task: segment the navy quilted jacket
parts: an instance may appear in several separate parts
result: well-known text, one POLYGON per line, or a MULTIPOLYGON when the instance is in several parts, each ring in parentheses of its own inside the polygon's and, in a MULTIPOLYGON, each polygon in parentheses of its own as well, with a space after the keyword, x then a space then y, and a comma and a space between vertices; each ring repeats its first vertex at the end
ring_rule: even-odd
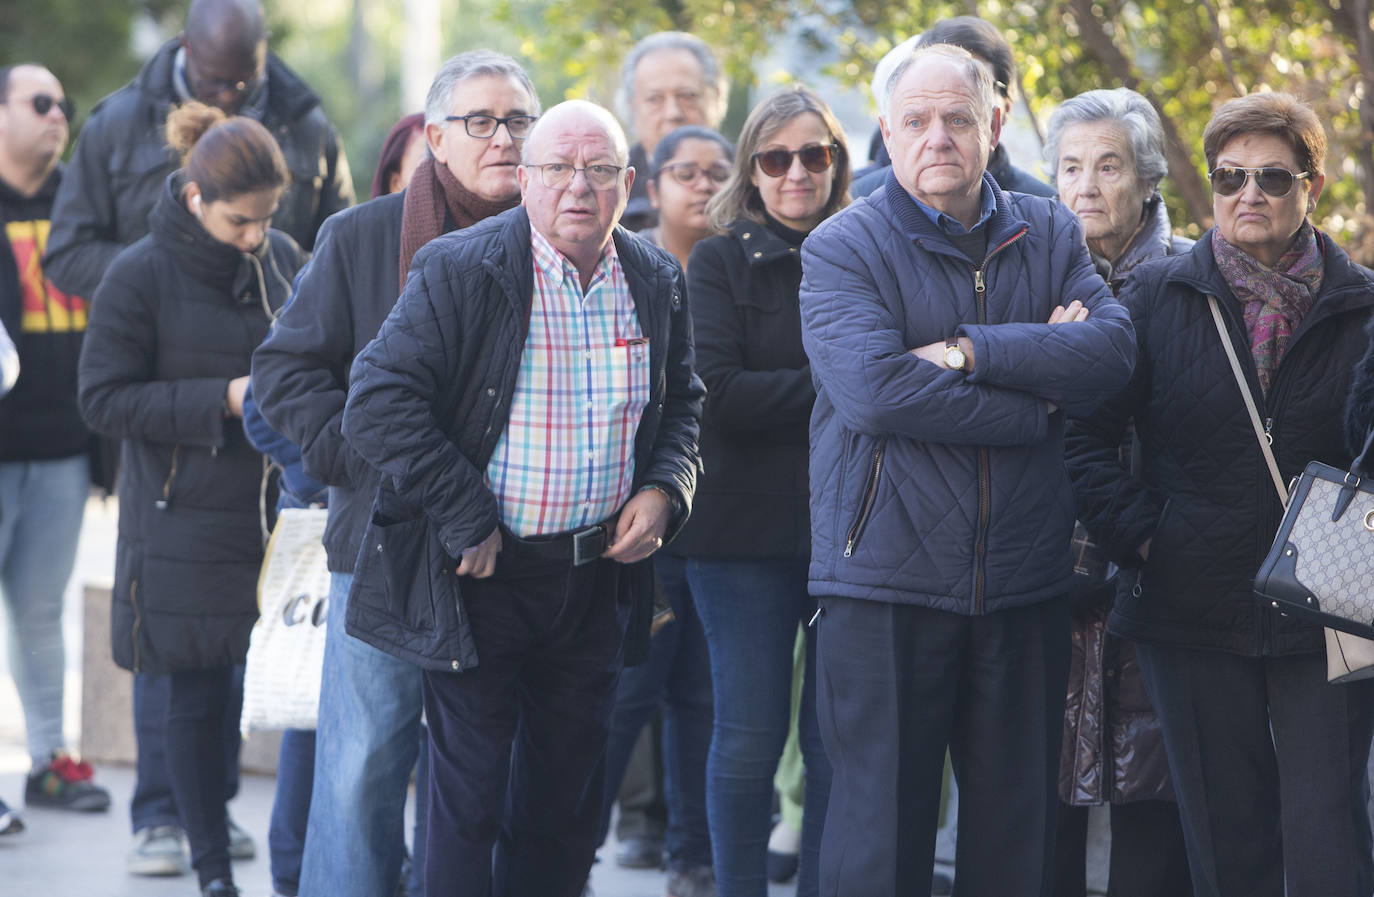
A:
MULTIPOLYGON (((465 229, 434 239, 415 255, 405 290, 378 333, 354 361, 342 435, 386 480, 400 502, 426 515, 449 559, 484 540, 499 524, 497 501, 485 481, 485 469, 507 423, 523 351, 533 292, 529 218, 521 206, 465 229)), ((635 436, 635 489, 650 481, 675 492, 683 512, 670 525, 669 540, 690 511, 699 463, 698 434, 704 387, 695 373, 691 327, 681 269, 667 253, 617 227, 614 238, 643 332, 650 338, 651 395, 635 436)), ((429 609, 421 608, 423 621, 393 626, 384 591, 359 588, 356 580, 349 607, 349 632, 392 654, 441 670, 464 654, 462 620, 429 617, 429 609)), ((405 514, 384 505, 392 490, 380 491, 372 522, 405 514)), ((629 577, 637 582, 650 565, 639 563, 629 577)), ((454 589, 451 577, 434 588, 454 589)))
POLYGON ((1108 631, 1135 640, 1253 655, 1323 650, 1321 629, 1280 615, 1254 601, 1253 576, 1268 551, 1282 515, 1282 508, 1205 298, 1209 293, 1218 297, 1231 339, 1263 419, 1268 423, 1279 468, 1285 480, 1299 474, 1311 459, 1345 469, 1352 459, 1344 437, 1342 413, 1356 366, 1370 340, 1364 328, 1374 304, 1374 273, 1356 264, 1326 236, 1318 235, 1325 257, 1325 277, 1317 300, 1296 331, 1267 395, 1260 391, 1240 306, 1214 265, 1210 231, 1189 252, 1141 265, 1128 280, 1120 298, 1132 317, 1139 343, 1139 360, 1128 387, 1087 418, 1071 422, 1067 451, 1082 518, 1120 563, 1140 566, 1137 550, 1148 539, 1152 545, 1135 592, 1117 597, 1108 631), (1140 443, 1141 480, 1129 478, 1115 458, 1127 420, 1133 418, 1140 443))
POLYGON ((1064 412, 1084 414, 1126 384, 1136 355, 1129 320, 1091 263, 1078 222, 1069 209, 1049 199, 1002 192, 986 173, 983 181, 997 196, 985 260, 977 266, 955 249, 892 177, 886 187, 821 224, 804 243, 801 301, 805 344, 819 388, 811 425, 812 593, 926 606, 963 614, 979 614, 1043 601, 1065 593, 1071 577, 1069 545, 1074 515, 1073 498, 1063 463, 1064 412), (907 350, 958 335, 974 341, 975 369, 969 374, 919 360, 907 350), (1045 325, 1054 307, 1078 299, 1091 310, 1086 323, 1045 325))

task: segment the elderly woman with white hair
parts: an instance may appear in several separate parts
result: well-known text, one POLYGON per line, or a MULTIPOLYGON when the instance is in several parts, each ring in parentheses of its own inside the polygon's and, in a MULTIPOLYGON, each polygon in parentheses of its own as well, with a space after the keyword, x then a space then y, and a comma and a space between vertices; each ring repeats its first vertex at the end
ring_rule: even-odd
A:
MULTIPOLYGON (((1086 894, 1085 857, 1089 806, 1111 804, 1110 893, 1122 897, 1175 897, 1192 894, 1184 845, 1158 719, 1147 695, 1132 642, 1109 635, 1106 622, 1115 597, 1110 587, 1078 602, 1072 611, 1072 655, 1060 765, 1060 807, 1053 893, 1058 897, 1082 897, 1086 894)), ((1186 251, 1192 241, 1173 235, 1158 184, 1167 171, 1163 132, 1158 114, 1145 98, 1130 89, 1093 90, 1065 101, 1050 118, 1045 155, 1060 198, 1080 219, 1092 257, 1116 294, 1132 269, 1147 260, 1186 251)), ((1132 436, 1128 435, 1118 449, 1123 470, 1133 470, 1132 436)))

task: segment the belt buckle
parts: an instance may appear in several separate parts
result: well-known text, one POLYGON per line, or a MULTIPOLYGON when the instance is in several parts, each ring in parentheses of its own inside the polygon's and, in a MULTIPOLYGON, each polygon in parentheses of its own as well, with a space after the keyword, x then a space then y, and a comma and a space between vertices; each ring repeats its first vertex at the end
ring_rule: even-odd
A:
POLYGON ((599 524, 572 534, 573 546, 573 566, 582 566, 598 559, 605 548, 606 540, 606 528, 604 524, 599 524))

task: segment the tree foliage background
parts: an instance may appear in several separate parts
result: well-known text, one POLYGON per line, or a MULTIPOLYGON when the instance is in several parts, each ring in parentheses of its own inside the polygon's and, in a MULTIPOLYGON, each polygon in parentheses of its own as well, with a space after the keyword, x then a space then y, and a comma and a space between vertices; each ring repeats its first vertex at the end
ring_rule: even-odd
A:
MULTIPOLYGON (((486 45, 526 60, 545 100, 583 95, 608 104, 613 100, 618 64, 627 48, 644 35, 667 27, 695 32, 719 50, 734 83, 727 132, 738 128, 759 85, 757 64, 786 32, 830 61, 827 72, 844 84, 867 84, 877 60, 897 42, 948 15, 978 14, 1001 27, 1011 43, 1021 69, 1021 87, 1039 124, 1063 98, 1097 87, 1129 86, 1147 96, 1161 112, 1171 141, 1171 175, 1164 187, 1176 225, 1196 233, 1210 224, 1210 199, 1201 147, 1201 132, 1217 103, 1264 88, 1290 90, 1315 106, 1328 132, 1327 187, 1316 212, 1322 224, 1367 264, 1374 263, 1374 36, 1369 0, 974 0, 899 4, 883 0, 618 0, 611 4, 578 0, 441 0, 445 54, 486 45)), ((276 50, 317 89, 342 133, 364 196, 381 138, 400 114, 397 77, 403 4, 382 0, 265 0, 276 50)), ((188 0, 6 0, 0 7, 0 60, 39 59, 55 70, 83 109, 133 76, 140 63, 128 46, 136 20, 158 23, 165 34, 175 34, 188 0)))

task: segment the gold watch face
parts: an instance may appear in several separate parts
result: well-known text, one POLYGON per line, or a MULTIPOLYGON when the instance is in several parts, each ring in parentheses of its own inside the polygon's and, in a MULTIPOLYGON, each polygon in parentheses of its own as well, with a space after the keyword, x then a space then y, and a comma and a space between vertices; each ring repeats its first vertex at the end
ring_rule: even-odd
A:
POLYGON ((962 350, 956 346, 950 346, 945 349, 944 359, 947 367, 958 370, 962 370, 966 363, 966 357, 962 350))

